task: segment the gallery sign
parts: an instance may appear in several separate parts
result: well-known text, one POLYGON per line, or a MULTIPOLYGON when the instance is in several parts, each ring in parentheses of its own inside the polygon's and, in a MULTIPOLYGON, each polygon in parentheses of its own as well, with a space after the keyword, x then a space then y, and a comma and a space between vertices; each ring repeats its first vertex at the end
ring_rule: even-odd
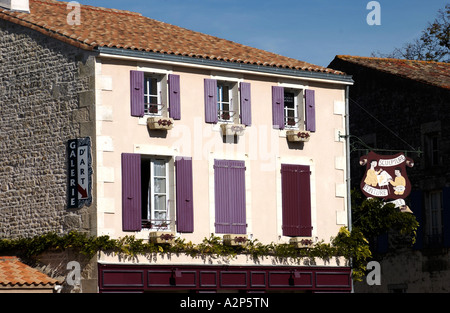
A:
POLYGON ((393 155, 380 155, 372 151, 360 158, 360 165, 366 166, 366 170, 360 185, 361 190, 366 197, 375 197, 385 200, 389 200, 397 206, 404 210, 408 211, 404 199, 411 193, 411 184, 407 176, 406 167, 413 167, 414 163, 412 159, 401 153, 393 155))
POLYGON ((91 144, 90 136, 85 138, 69 140, 67 153, 68 157, 68 208, 80 208, 85 205, 89 206, 92 202, 91 185, 92 187, 92 167, 91 144))

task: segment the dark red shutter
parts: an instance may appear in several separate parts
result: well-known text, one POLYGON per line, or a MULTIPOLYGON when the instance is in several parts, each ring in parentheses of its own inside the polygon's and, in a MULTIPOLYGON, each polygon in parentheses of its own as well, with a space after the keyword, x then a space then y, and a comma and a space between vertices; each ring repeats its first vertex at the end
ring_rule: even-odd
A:
POLYGON ((194 229, 193 195, 192 158, 180 157, 176 157, 175 161, 176 171, 176 202, 177 218, 176 216, 177 231, 181 233, 192 233, 194 229))
POLYGON ((310 179, 310 168, 309 166, 281 164, 282 194, 282 228, 284 236, 303 236, 308 237, 312 235, 311 212, 310 179))
POLYGON ((174 120, 178 120, 181 118, 181 114, 180 91, 180 75, 170 74, 168 75, 169 97, 169 117, 173 118, 174 120))
POLYGON ((218 119, 217 106, 217 80, 211 79, 205 79, 204 82, 204 86, 205 108, 205 119, 206 123, 217 123, 218 119))
POLYGON ((240 110, 241 124, 248 126, 252 125, 251 124, 251 83, 241 82, 240 85, 240 110))
POLYGON ((246 234, 246 221, 245 176, 245 161, 219 160, 215 160, 214 166, 215 184, 215 227, 216 233, 246 234))
POLYGON ((272 86, 272 111, 273 127, 276 129, 284 129, 285 125, 284 120, 284 88, 279 86, 272 86))
POLYGON ((139 154, 122 153, 122 170, 122 213, 123 231, 141 231, 141 226, 142 215, 141 210, 141 159, 139 154))
POLYGON ((130 97, 131 109, 131 115, 140 117, 144 116, 144 72, 140 71, 136 71, 132 70, 130 73, 130 93, 131 99, 130 97))
POLYGON ((305 105, 306 107, 305 112, 306 110, 305 118, 306 130, 308 131, 315 132, 316 130, 315 106, 315 91, 313 90, 305 90, 305 105))

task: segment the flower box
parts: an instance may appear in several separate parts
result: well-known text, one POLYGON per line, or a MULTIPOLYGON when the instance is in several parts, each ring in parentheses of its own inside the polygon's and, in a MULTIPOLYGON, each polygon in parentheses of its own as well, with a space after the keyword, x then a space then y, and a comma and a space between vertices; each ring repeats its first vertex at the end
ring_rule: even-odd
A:
POLYGON ((223 235, 223 243, 224 245, 233 246, 241 246, 243 247, 247 245, 247 241, 248 241, 247 235, 239 234, 225 234, 227 235, 223 235))
POLYGON ((293 142, 308 142, 310 138, 310 133, 311 132, 305 131, 290 130, 286 132, 286 134, 288 141, 293 142))
POLYGON ((245 129, 245 125, 239 124, 221 124, 221 126, 222 134, 225 136, 242 136, 244 133, 245 129))
POLYGON ((160 244, 173 244, 175 237, 174 233, 170 232, 158 231, 156 232, 151 232, 150 235, 150 242, 160 244))
POLYGON ((174 122, 172 118, 158 117, 149 117, 147 120, 147 125, 149 129, 154 130, 169 130, 173 128, 173 126, 174 122))
POLYGON ((314 242, 313 241, 312 237, 294 237, 292 238, 291 238, 289 243, 297 248, 310 248, 312 247, 314 242))

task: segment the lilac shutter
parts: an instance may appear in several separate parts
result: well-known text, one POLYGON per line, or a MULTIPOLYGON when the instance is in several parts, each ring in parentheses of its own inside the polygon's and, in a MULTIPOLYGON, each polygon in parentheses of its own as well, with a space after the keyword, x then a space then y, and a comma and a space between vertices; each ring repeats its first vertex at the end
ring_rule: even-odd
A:
POLYGON ((184 157, 176 157, 175 161, 176 171, 176 216, 177 231, 181 233, 191 233, 194 231, 193 208, 193 190, 192 167, 192 159, 184 157))
POLYGON ((282 87, 276 86, 272 86, 272 111, 273 127, 276 129, 284 129, 285 124, 284 121, 284 88, 282 87))
POLYGON ((134 154, 122 153, 122 213, 123 231, 141 231, 141 221, 142 217, 141 212, 141 159, 139 154, 134 154))
POLYGON ((246 222, 245 189, 245 161, 215 160, 214 166, 215 184, 215 227, 216 233, 245 234, 247 225, 246 222))
POLYGON ((204 82, 205 109, 205 121, 208 123, 217 123, 218 119, 217 110, 217 80, 211 79, 205 79, 204 82))
POLYGON ((251 87, 250 83, 241 82, 240 85, 240 110, 241 124, 248 126, 252 125, 251 124, 251 87))
POLYGON ((169 95, 169 117, 173 118, 175 120, 180 120, 181 116, 180 93, 180 77, 179 75, 170 74, 168 75, 169 95))
POLYGON ((140 71, 136 71, 132 70, 130 73, 130 93, 131 99, 130 97, 131 109, 131 115, 140 117, 144 116, 144 72, 140 71))
POLYGON ((305 105, 306 107, 305 112, 306 110, 305 118, 306 130, 309 131, 314 132, 316 131, 315 110, 315 91, 313 90, 307 90, 309 89, 305 90, 305 105))
POLYGON ((281 167, 282 189, 282 228, 284 236, 304 236, 308 237, 312 235, 311 212, 310 185, 310 170, 309 166, 291 165, 282 164, 281 167))

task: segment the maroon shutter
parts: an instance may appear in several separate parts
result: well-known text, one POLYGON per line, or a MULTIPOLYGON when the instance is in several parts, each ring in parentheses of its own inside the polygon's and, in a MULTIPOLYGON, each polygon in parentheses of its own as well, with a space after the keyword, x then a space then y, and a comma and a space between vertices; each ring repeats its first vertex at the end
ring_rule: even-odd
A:
POLYGON ((141 231, 141 222, 142 218, 141 211, 141 159, 139 154, 122 153, 122 213, 123 231, 141 231))
POLYGON ((313 90, 307 90, 309 89, 305 90, 305 100, 306 112, 305 116, 306 130, 309 131, 314 132, 316 131, 315 110, 315 91, 313 90))
POLYGON ((245 161, 215 160, 214 166, 215 184, 215 227, 216 233, 246 234, 246 221, 245 188, 245 161))
POLYGON ((282 193, 282 228, 284 236, 303 236, 308 237, 312 235, 311 212, 310 185, 310 166, 294 165, 281 164, 282 193))
POLYGON ((240 85, 240 108, 241 124, 248 126, 252 125, 251 124, 251 87, 250 83, 241 82, 240 85))
POLYGON ((218 119, 217 110, 217 80, 211 79, 205 79, 204 82, 205 109, 205 121, 208 123, 217 123, 218 119))
POLYGON ((192 159, 184 157, 176 157, 175 161, 176 171, 176 205, 177 215, 176 219, 177 227, 177 231, 181 233, 192 233, 194 230, 193 207, 193 188, 192 165, 192 159))
POLYGON ((140 117, 144 116, 144 72, 140 71, 136 71, 132 70, 130 73, 130 93, 131 97, 130 101, 131 105, 131 115, 140 117))
POLYGON ((284 121, 284 88, 279 86, 272 86, 272 111, 273 127, 276 129, 284 129, 285 124, 284 121))
POLYGON ((173 118, 175 120, 179 120, 181 117, 180 93, 180 75, 170 74, 168 75, 169 95, 169 117, 173 118))

